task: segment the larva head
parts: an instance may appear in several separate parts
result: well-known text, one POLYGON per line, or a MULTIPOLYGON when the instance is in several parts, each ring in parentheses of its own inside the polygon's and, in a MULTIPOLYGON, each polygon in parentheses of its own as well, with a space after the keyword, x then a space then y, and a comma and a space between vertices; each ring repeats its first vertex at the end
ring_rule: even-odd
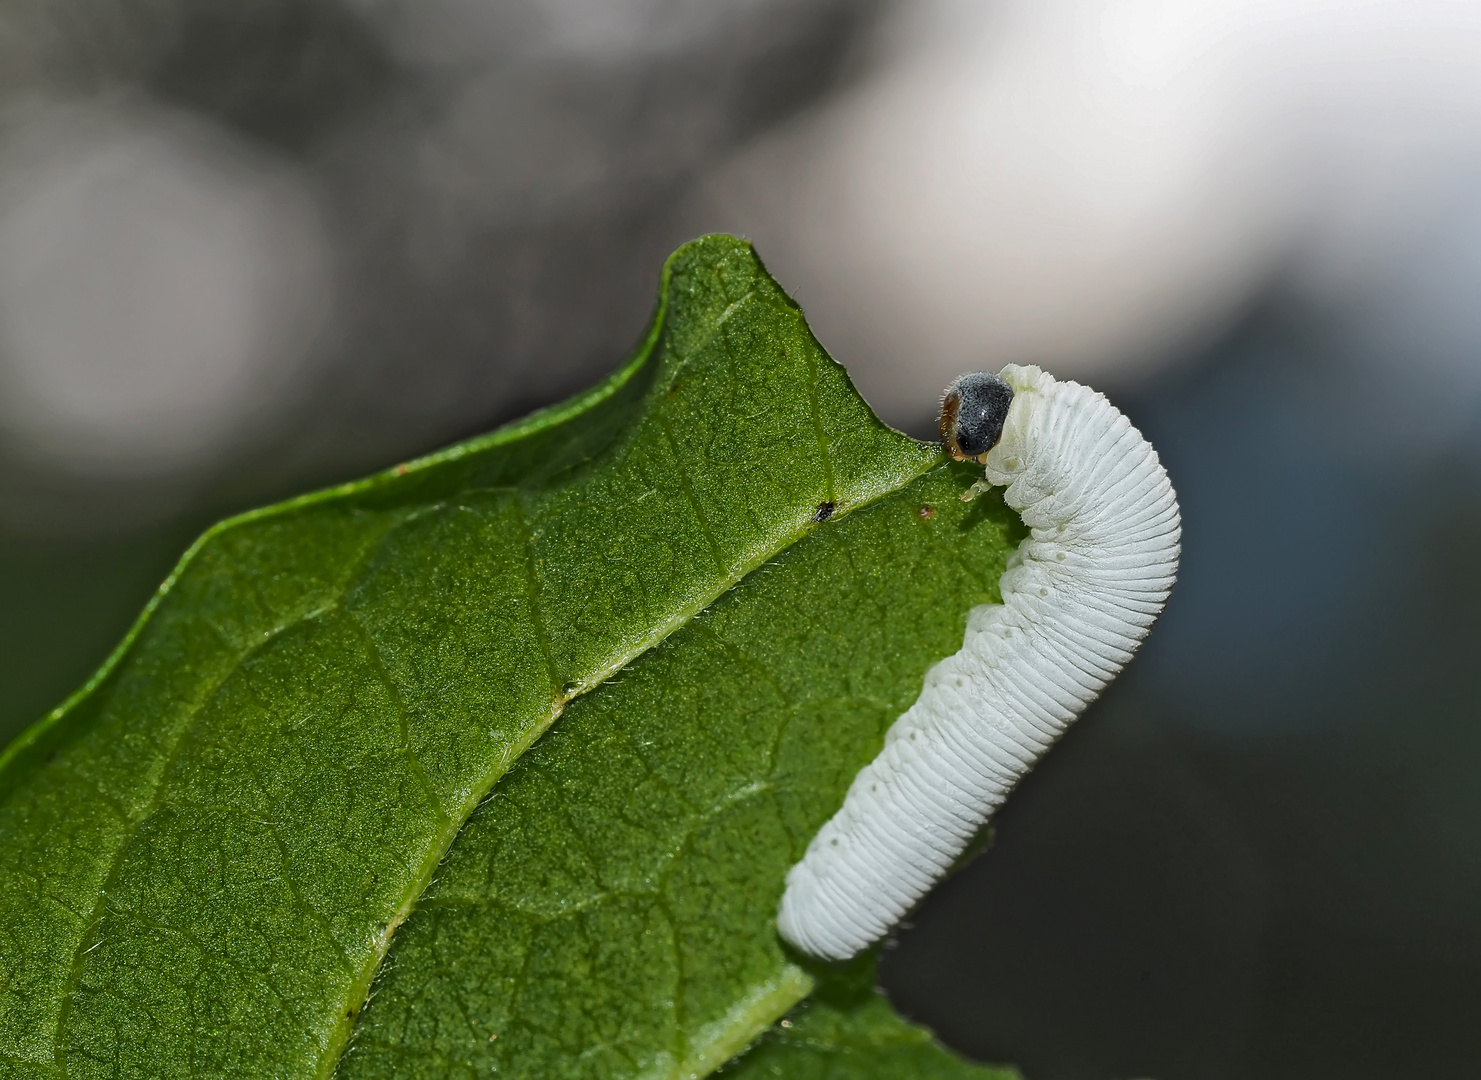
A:
POLYGON ((1000 440, 1014 392, 1004 380, 993 374, 978 371, 960 376, 949 385, 944 395, 940 420, 940 433, 947 450, 954 459, 983 461, 986 455, 1000 440))

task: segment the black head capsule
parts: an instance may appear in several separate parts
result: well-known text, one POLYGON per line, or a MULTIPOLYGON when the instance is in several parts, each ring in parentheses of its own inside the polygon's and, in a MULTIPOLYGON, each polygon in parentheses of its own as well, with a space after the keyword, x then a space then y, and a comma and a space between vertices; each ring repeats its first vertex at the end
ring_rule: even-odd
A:
POLYGON ((1005 381, 991 373, 977 372, 961 375, 949 385, 943 398, 939 428, 946 449, 954 459, 983 461, 986 454, 999 442, 1014 392, 1005 381))

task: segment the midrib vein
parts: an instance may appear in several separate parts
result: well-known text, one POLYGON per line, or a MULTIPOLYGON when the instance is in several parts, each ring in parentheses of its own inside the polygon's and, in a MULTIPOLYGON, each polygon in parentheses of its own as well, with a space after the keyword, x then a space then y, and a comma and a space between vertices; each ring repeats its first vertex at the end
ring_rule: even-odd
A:
MULTIPOLYGON (((566 696, 558 685, 556 699, 544 715, 535 717, 518 741, 491 766, 485 779, 462 805, 447 813, 444 828, 432 837, 417 873, 365 963, 352 977, 343 1000, 333 1013, 341 1017, 348 1011, 357 1025, 374 977, 389 950, 395 930, 410 914, 469 817, 516 760, 558 719, 568 702, 600 684, 677 631, 764 564, 808 535, 811 529, 805 518, 764 550, 720 576, 698 600, 676 611, 628 650, 617 653, 580 680, 575 691, 566 696)), ((389 536, 406 523, 445 504, 439 501, 395 515, 358 556, 356 566, 331 602, 283 622, 238 655, 202 695, 173 736, 172 744, 149 782, 150 799, 146 809, 131 818, 119 834, 100 888, 75 946, 61 996, 53 1038, 53 1067, 62 1078, 67 1076, 65 1036, 88 953, 99 943, 93 939, 105 913, 108 892, 118 879, 129 846, 143 824, 165 803, 168 779, 208 706, 224 684, 257 652, 284 633, 337 609, 360 582, 366 568, 381 552, 389 536)), ((838 509, 839 518, 893 495, 936 466, 936 461, 926 461, 856 503, 838 509)), ((332 1076, 353 1033, 350 1025, 336 1025, 316 1072, 320 1078, 332 1076)), ((718 547, 705 522, 703 526, 713 550, 718 547)), ((75 709, 93 695, 86 695, 70 704, 75 709)), ((672 433, 664 429, 665 440, 673 448, 672 433)), ((830 496, 833 478, 829 466, 827 478, 830 496)))
MULTIPOLYGON (((352 1012, 355 1025, 335 1047, 331 1047, 316 1075, 319 1080, 331 1079, 360 1022, 363 1006, 379 967, 389 949, 395 929, 408 918, 468 819, 523 753, 558 719, 569 702, 599 687, 602 683, 691 622, 694 618, 774 557, 806 538, 812 530, 805 523, 770 549, 754 557, 728 575, 701 602, 685 607, 636 647, 618 655, 588 677, 581 678, 581 688, 558 701, 541 723, 532 726, 502 767, 491 774, 486 785, 464 803, 456 816, 456 827, 444 832, 424 863, 419 886, 410 892, 383 938, 383 946, 361 980, 357 980, 358 994, 344 1003, 342 1011, 352 1012)), ((896 479, 867 498, 840 509, 834 521, 899 492, 940 464, 936 461, 927 461, 906 477, 896 479)))

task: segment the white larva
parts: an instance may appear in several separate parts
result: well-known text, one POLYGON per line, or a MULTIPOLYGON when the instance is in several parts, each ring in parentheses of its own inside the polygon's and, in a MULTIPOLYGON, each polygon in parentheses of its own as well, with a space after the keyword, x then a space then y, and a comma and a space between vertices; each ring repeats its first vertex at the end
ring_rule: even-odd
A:
POLYGON ((999 376, 1013 391, 996 444, 948 441, 955 455, 984 461, 986 477, 973 489, 1006 485, 1004 499, 1031 529, 1001 577, 1002 602, 971 610, 962 649, 928 671, 920 698, 892 725, 880 754, 857 774, 838 813, 824 825, 787 877, 777 921, 781 936, 805 953, 832 960, 848 959, 884 936, 948 870, 1018 781, 1131 658, 1164 606, 1176 574, 1180 547, 1180 516, 1175 494, 1152 446, 1104 396, 1072 381, 1057 381, 1036 367, 1007 366, 999 376))

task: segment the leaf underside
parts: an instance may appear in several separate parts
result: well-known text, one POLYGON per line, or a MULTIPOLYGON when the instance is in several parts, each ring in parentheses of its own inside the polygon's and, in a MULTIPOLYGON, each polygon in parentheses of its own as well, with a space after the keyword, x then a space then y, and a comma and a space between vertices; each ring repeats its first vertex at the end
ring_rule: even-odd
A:
POLYGON ((721 1074, 727 1080, 1022 1080, 1017 1070, 986 1067, 962 1060, 941 1047, 926 1030, 902 1020, 874 989, 874 955, 867 955, 823 973, 814 995, 779 1024, 768 1030, 743 1056, 727 1065, 721 1074))
MULTIPOLYGON (((0 1076, 370 1076, 687 1077, 714 1071, 808 993, 815 982, 780 946, 772 924, 785 873, 918 690, 927 666, 959 647, 969 607, 989 600, 1022 525, 997 500, 958 501, 973 472, 879 423, 807 330, 800 313, 741 241, 711 236, 670 259, 651 333, 629 363, 593 391, 493 434, 363 481, 226 522, 197 542, 102 673, 0 758, 0 1076)), ((841 1012, 821 1001, 732 1067, 834 1077, 897 1075, 994 1076, 949 1056, 875 1001, 841 1012)))

